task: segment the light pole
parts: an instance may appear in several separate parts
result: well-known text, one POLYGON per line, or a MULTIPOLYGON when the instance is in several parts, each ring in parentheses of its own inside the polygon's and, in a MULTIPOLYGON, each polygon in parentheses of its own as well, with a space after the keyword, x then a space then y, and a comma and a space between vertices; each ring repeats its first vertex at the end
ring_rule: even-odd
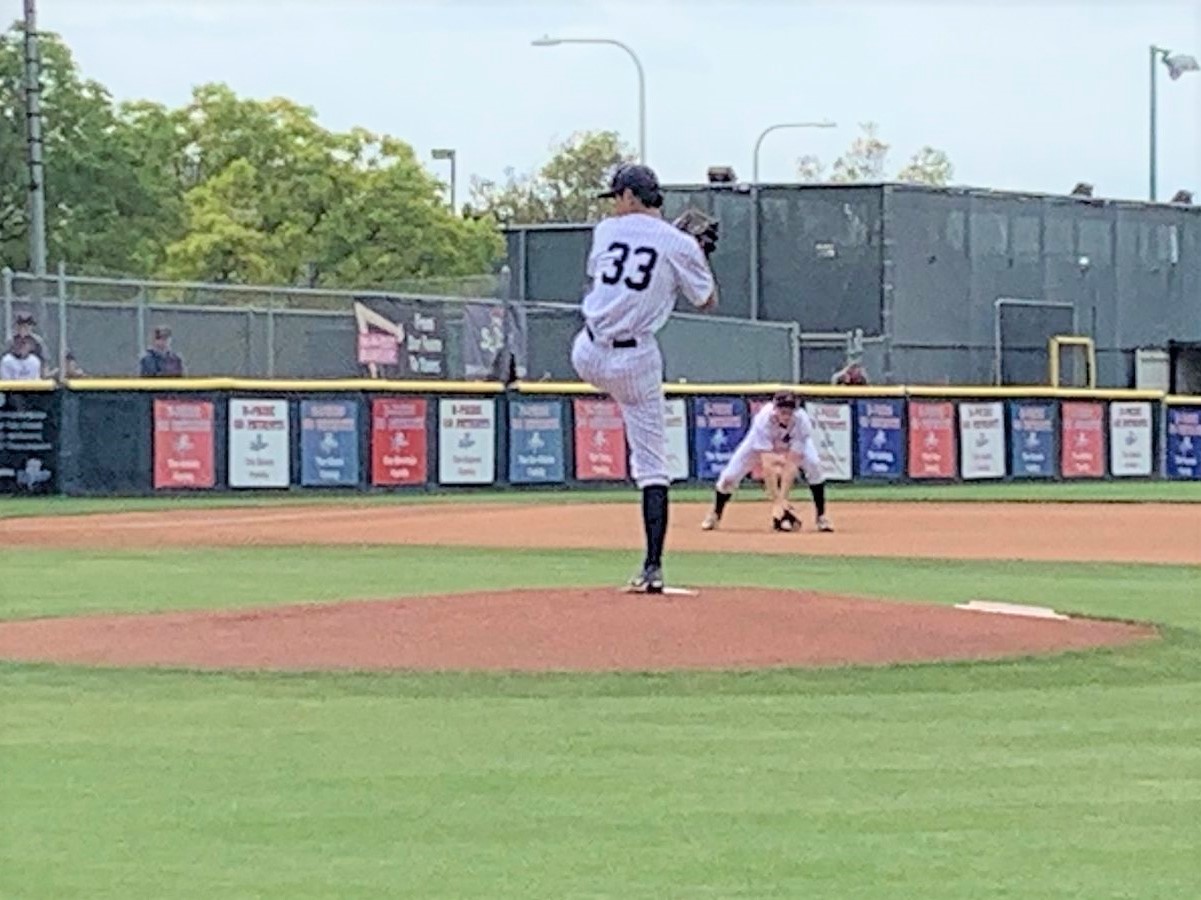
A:
POLYGON ((639 129, 639 162, 645 164, 647 160, 646 153, 646 105, 645 76, 642 64, 635 52, 627 45, 617 40, 601 38, 554 38, 544 36, 531 42, 534 47, 551 47, 563 44, 601 44, 615 46, 626 52, 633 61, 637 71, 638 85, 639 129))
POLYGON ((759 190, 760 172, 760 150, 765 137, 774 131, 787 129, 822 128, 835 128, 837 123, 826 120, 814 122, 789 122, 773 124, 763 130, 755 141, 753 153, 753 172, 751 190, 751 221, 750 274, 751 278, 750 291, 750 318, 756 321, 759 317, 761 287, 760 266, 760 194, 759 190))
POLYGON ((1201 69, 1196 58, 1186 54, 1174 54, 1166 49, 1150 45, 1150 59, 1149 136, 1150 140, 1149 155, 1149 195, 1152 202, 1157 201, 1157 63, 1162 60, 1172 80, 1178 80, 1183 74, 1201 69))
POLYGON ((24 67, 26 106, 26 130, 28 154, 30 227, 29 232, 29 247, 30 267, 37 278, 35 282, 38 298, 42 296, 43 285, 41 279, 47 275, 44 174, 41 105, 41 82, 35 0, 24 0, 24 67))
POLYGON ((453 215, 456 211, 456 150, 447 148, 437 148, 432 150, 431 155, 433 159, 441 161, 448 160, 450 164, 450 207, 453 215))

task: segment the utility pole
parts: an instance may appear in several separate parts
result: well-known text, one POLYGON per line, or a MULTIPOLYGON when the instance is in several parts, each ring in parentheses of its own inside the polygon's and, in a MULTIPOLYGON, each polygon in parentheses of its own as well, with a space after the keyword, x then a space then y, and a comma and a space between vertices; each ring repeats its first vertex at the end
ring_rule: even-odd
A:
POLYGON ((29 182, 29 257, 31 272, 37 277, 36 288, 40 297, 42 290, 41 279, 47 275, 43 145, 40 97, 41 87, 36 19, 36 0, 24 0, 24 48, 26 112, 29 182))

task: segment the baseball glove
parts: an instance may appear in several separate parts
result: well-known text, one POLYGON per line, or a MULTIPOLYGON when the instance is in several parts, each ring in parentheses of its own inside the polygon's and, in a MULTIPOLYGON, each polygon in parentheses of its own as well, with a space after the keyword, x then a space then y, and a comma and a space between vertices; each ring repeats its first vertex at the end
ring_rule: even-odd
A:
POLYGON ((715 249, 719 238, 719 222, 704 212, 694 207, 690 207, 678 216, 671 224, 695 238, 706 256, 711 255, 715 249))

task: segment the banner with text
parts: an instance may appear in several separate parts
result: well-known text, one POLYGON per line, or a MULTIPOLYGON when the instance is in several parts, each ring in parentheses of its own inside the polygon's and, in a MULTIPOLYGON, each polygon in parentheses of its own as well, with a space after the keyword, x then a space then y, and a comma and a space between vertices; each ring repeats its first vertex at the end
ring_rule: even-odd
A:
POLYGON ((371 377, 398 379, 440 379, 448 377, 446 361, 446 331, 441 306, 408 298, 372 296, 355 298, 354 309, 357 328, 357 362, 366 368, 371 377))
POLYGON ((892 479, 900 478, 904 472, 904 431, 903 427, 904 401, 899 399, 884 399, 880 400, 857 400, 855 406, 858 451, 857 456, 857 473, 860 477, 892 479))
POLYGON ((945 479, 956 477, 955 412, 953 403, 912 400, 908 404, 909 437, 908 444, 909 476, 916 479, 932 478, 945 479))
POLYGON ((522 379, 527 378, 527 333, 528 325, 526 312, 523 306, 510 306, 507 311, 504 305, 466 304, 462 307, 462 348, 465 376, 469 379, 479 379, 506 382, 511 378, 522 379))
POLYGON ((290 479, 290 450, 288 401, 275 399, 238 399, 229 400, 229 482, 231 487, 288 487, 290 479))
POLYGON ((966 480, 1004 478, 1006 469, 1004 408, 1002 402, 988 402, 960 403, 959 410, 961 461, 961 477, 966 480))
POLYGON ((667 399, 665 403, 667 458, 668 474, 672 481, 686 481, 690 474, 687 411, 687 402, 683 399, 667 399))
POLYGON ((1055 453, 1054 448, 1057 426, 1056 403, 1047 401, 1014 401, 1010 407, 1010 439, 1011 473, 1016 478, 1049 478, 1055 475, 1055 453))
POLYGON ((744 399, 727 397, 699 397, 694 400, 694 451, 696 460, 697 476, 700 480, 715 482, 747 430, 747 404, 744 399))
POLYGON ((809 402, 804 405, 814 424, 813 438, 819 454, 825 478, 830 481, 850 481, 852 477, 852 409, 849 403, 809 402))
POLYGON ((1061 471, 1063 478, 1101 478, 1105 473, 1104 404, 1097 402, 1086 402, 1066 401, 1061 404, 1061 471))
POLYGON ((1167 477, 1175 479, 1201 479, 1201 406, 1173 406, 1166 407, 1167 425, 1166 464, 1165 468, 1167 477))
POLYGON ((215 446, 214 405, 212 401, 188 401, 155 399, 153 407, 154 453, 154 489, 209 489, 215 487, 214 450, 215 446))
POLYGON ((626 444, 622 419, 618 406, 614 401, 576 398, 573 404, 576 477, 581 480, 626 480, 628 471, 626 444))
POLYGON ((439 400, 439 483, 446 485, 493 484, 496 475, 495 456, 496 403, 493 398, 472 400, 444 399, 439 400))
POLYGON ((377 398, 372 402, 372 466, 371 483, 378 486, 401 486, 424 485, 428 480, 427 400, 423 398, 405 399, 377 398))
POLYGON ((31 493, 42 494, 55 493, 58 481, 57 462, 59 438, 57 415, 58 395, 54 392, 20 392, 4 391, 0 382, 0 494, 15 493, 22 494, 31 493))
POLYGON ((509 481, 515 484, 563 483, 565 478, 564 441, 563 428, 564 406, 562 400, 514 401, 509 404, 509 481))
POLYGON ((1110 472, 1116 477, 1145 477, 1152 475, 1154 467, 1153 444, 1153 417, 1151 402, 1114 402, 1110 404, 1110 472))
POLYGON ((301 483, 305 486, 354 486, 359 484, 361 467, 359 444, 359 408, 356 402, 341 400, 306 400, 301 402, 300 412, 302 433, 301 438, 301 483))

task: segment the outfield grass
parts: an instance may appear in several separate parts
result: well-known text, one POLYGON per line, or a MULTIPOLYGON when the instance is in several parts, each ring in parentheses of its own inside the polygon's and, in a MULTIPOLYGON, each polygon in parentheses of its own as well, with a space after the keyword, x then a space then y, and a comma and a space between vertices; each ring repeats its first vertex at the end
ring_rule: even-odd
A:
MULTIPOLYGON (((459 490, 447 493, 362 494, 356 491, 299 490, 281 493, 223 493, 192 496, 105 498, 39 497, 0 497, 0 518, 190 509, 336 504, 371 506, 418 503, 559 503, 584 500, 591 502, 630 502, 636 493, 627 486, 607 488, 582 488, 571 490, 459 490)), ((1086 482, 1029 482, 879 485, 830 483, 829 492, 839 502, 1051 502, 1201 502, 1201 481, 1090 481, 1086 482)), ((711 490, 698 487, 676 487, 671 494, 678 501, 702 501, 711 498, 711 490)))
MULTIPOLYGON (((785 586, 944 602, 983 597, 1154 621, 1166 626, 1164 641, 1142 647, 1009 662, 767 673, 583 676, 209 674, 0 665, 0 897, 29 898, 749 898, 1179 898, 1197 896, 1196 849, 1201 838, 1201 567, 918 561, 680 554, 670 562, 695 582, 785 586)), ((0 550, 5 583, 0 617, 263 604, 510 586, 617 583, 628 574, 629 554, 402 548, 288 548, 105 553, 0 550)))

